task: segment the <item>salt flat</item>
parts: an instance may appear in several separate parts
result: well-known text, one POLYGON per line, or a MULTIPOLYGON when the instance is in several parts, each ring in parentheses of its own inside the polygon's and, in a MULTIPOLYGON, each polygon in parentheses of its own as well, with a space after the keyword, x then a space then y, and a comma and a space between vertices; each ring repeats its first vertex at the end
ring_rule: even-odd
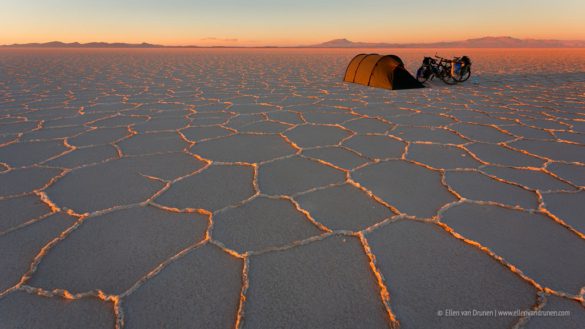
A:
MULTIPOLYGON (((585 313, 585 50, 443 50, 441 56, 468 54, 474 62, 472 79, 464 84, 449 87, 436 80, 423 90, 388 91, 341 83, 346 64, 360 50, 230 49, 142 50, 3 50, 0 54, 0 328, 568 328, 583 328, 585 313), (542 314, 503 314, 499 311, 538 311, 542 314), (467 316, 463 312, 476 310, 485 315, 467 316)), ((433 50, 383 50, 401 56, 412 73, 422 58, 433 50)))

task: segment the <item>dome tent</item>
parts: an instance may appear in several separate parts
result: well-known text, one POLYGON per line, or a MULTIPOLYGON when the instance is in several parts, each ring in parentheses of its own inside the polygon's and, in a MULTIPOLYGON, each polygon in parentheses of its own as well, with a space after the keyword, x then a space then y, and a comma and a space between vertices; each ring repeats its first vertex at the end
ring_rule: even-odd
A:
POLYGON ((361 84, 367 86, 389 89, 393 90, 404 89, 423 88, 424 86, 419 82, 406 70, 402 61, 398 56, 392 55, 388 55, 384 56, 376 54, 359 54, 352 59, 345 72, 344 81, 361 84))

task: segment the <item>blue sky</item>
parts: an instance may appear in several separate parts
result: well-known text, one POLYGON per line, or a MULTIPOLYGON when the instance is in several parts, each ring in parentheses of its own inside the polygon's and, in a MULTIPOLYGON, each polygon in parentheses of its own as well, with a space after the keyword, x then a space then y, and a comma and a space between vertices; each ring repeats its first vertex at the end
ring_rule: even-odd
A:
POLYGON ((169 44, 280 45, 294 45, 320 42, 336 38, 346 38, 357 41, 410 42, 426 42, 463 39, 472 37, 508 35, 527 38, 585 39, 585 0, 558 0, 553 2, 544 0, 488 1, 469 0, 465 1, 453 0, 432 1, 428 0, 399 1, 365 0, 358 1, 340 0, 210 0, 206 1, 170 0, 164 1, 142 0, 105 0, 99 1, 77 0, 0 0, 0 43, 60 41, 100 41, 147 42, 169 44))

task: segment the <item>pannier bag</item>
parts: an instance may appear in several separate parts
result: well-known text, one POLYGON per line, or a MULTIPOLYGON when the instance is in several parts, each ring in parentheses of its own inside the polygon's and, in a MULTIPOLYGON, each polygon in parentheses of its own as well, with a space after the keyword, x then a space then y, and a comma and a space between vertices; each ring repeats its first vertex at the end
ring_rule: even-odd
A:
POLYGON ((458 60, 454 61, 451 68, 451 75, 453 76, 457 76, 462 75, 462 68, 470 66, 471 64, 470 58, 467 56, 463 56, 458 60))

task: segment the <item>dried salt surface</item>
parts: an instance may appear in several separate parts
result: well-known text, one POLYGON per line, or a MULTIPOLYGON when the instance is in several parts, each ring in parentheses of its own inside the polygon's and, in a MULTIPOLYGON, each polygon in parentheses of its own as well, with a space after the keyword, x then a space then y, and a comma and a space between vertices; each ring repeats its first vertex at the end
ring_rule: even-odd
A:
MULTIPOLYGON (((43 122, 43 128, 56 128, 78 126, 86 126, 91 129, 95 129, 95 127, 91 125, 93 121, 104 119, 104 115, 97 113, 87 113, 80 115, 77 112, 74 116, 68 117, 57 118, 47 117, 43 122)), ((117 128, 126 128, 125 126, 121 126, 117 128)), ((77 106, 83 106, 81 103, 77 106)), ((68 138, 73 136, 67 136, 68 138)))
POLYGON ((467 146, 466 148, 478 157, 482 161, 496 165, 512 167, 541 167, 544 165, 545 161, 528 154, 521 153, 499 145, 494 144, 476 143, 467 146))
POLYGON ((250 99, 251 103, 245 104, 236 104, 228 109, 231 111, 242 114, 246 114, 267 113, 277 111, 278 107, 272 105, 256 104, 254 99, 250 99))
POLYGON ((301 207, 307 210, 316 220, 332 230, 344 230, 359 231, 380 222, 395 214, 386 207, 374 201, 362 191, 348 184, 331 187, 326 189, 318 190, 296 197, 301 207))
POLYGON ((285 135, 299 147, 310 147, 319 146, 336 145, 345 138, 349 136, 349 132, 336 126, 300 125, 286 132, 285 135))
POLYGON ((20 291, 9 294, 0 301, 0 318, 2 328, 42 328, 51 329, 74 328, 100 329, 111 328, 115 325, 115 318, 112 306, 95 298, 89 298, 72 301, 64 301, 54 298, 49 298, 20 291))
POLYGON ((263 115, 259 114, 240 114, 238 115, 230 118, 225 125, 229 128, 234 129, 240 129, 244 127, 255 123, 262 122, 265 118, 263 115))
POLYGON ((520 119, 521 122, 530 127, 542 129, 547 129, 550 131, 563 130, 567 128, 568 126, 560 122, 547 118, 535 118, 525 117, 520 119))
POLYGON ((391 306, 402 328, 423 328, 430 325, 434 328, 509 328, 519 319, 512 317, 460 317, 440 316, 438 312, 446 316, 446 310, 503 310, 530 309, 536 299, 536 291, 532 286, 481 251, 454 238, 434 224, 411 221, 400 221, 385 226, 366 236, 377 261, 377 265, 384 276, 389 289, 391 306))
POLYGON ((342 110, 333 111, 329 110, 330 111, 317 111, 307 112, 303 114, 303 117, 307 122, 317 124, 341 124, 351 119, 357 118, 357 116, 346 111, 342 110))
POLYGON ((164 180, 171 181, 185 176, 201 169, 205 166, 205 162, 189 154, 182 152, 176 152, 174 153, 170 153, 154 155, 131 157, 123 158, 119 160, 122 165, 130 167, 140 174, 164 180))
POLYGON ((92 146, 103 145, 109 144, 122 139, 130 135, 130 133, 126 127, 120 127, 116 128, 98 128, 78 135, 74 137, 68 139, 68 143, 76 147, 92 146))
MULTIPOLYGON (((132 129, 140 133, 153 132, 170 130, 175 131, 184 127, 188 126, 190 122, 187 118, 181 117, 174 117, 166 118, 161 118, 152 119, 147 122, 135 125, 132 129)), ((189 112, 185 113, 189 115, 189 112)), ((180 113, 184 115, 184 113, 180 113)))
POLYGON ((62 174, 62 170, 53 168, 35 167, 31 167, 27 168, 10 170, 0 173, 0 197, 6 197, 15 196, 26 193, 31 193, 36 190, 41 189, 47 185, 56 177, 62 174))
POLYGON ((118 113, 125 110, 132 109, 130 108, 134 107, 121 101, 122 99, 117 98, 111 103, 105 98, 99 98, 99 103, 94 104, 90 106, 84 107, 84 112, 93 113, 118 113))
POLYGON ((315 161, 299 157, 293 157, 268 163, 260 167, 258 176, 259 186, 262 193, 273 195, 291 195, 319 187, 343 182, 345 177, 343 172, 339 170, 320 163, 315 161))
MULTIPOLYGON (((585 133, 585 125, 583 121, 568 121, 570 122, 565 122, 565 123, 570 125, 576 133, 585 133)), ((580 113, 575 113, 573 117, 570 119, 579 119, 580 117, 580 113)))
POLYGON ((46 204, 41 201, 39 197, 32 195, 24 196, 10 199, 0 200, 0 209, 3 209, 0 213, 0 233, 4 232, 10 229, 42 217, 51 213, 50 209, 46 204))
POLYGON ((397 124, 411 126, 415 126, 419 127, 423 126, 428 127, 439 127, 446 126, 455 122, 455 120, 447 116, 443 116, 434 114, 420 113, 406 116, 397 116, 393 117, 390 121, 397 124))
POLYGON ((545 172, 536 170, 519 169, 491 166, 487 166, 480 169, 485 173, 506 181, 513 182, 531 189, 544 191, 565 190, 571 191, 576 189, 573 186, 560 180, 545 172))
POLYGON ((450 126, 450 128, 454 130, 469 139, 480 142, 491 143, 498 143, 507 141, 515 139, 515 137, 511 135, 506 134, 500 131, 493 127, 476 124, 459 123, 450 126))
POLYGON ((447 184, 463 197, 473 200, 495 202, 511 206, 518 206, 524 209, 534 209, 538 207, 538 200, 536 194, 523 188, 499 181, 475 171, 458 171, 454 172, 447 172, 445 175, 445 180, 447 184))
POLYGON ((179 134, 175 132, 162 132, 158 133, 139 134, 130 138, 122 141, 118 144, 125 155, 142 155, 169 152, 177 152, 182 150, 188 146, 187 142, 181 139, 179 134))
POLYGON ((175 183, 155 201, 166 206, 183 209, 187 208, 198 209, 203 209, 215 211, 236 203, 243 201, 254 195, 253 180, 254 173, 251 167, 239 165, 221 165, 217 166, 212 166, 200 172, 185 178, 175 183))
POLYGON ((164 271, 141 286, 124 301, 125 328, 159 328, 163 327, 174 328, 227 328, 232 327, 235 321, 239 302, 242 278, 242 261, 231 256, 214 246, 207 244, 191 251, 187 254, 171 263, 164 271))
POLYGON ((358 240, 353 237, 337 236, 292 249, 286 252, 278 252, 251 257, 249 278, 250 286, 247 292, 247 301, 244 316, 243 328, 276 328, 280 327, 295 328, 387 328, 388 324, 384 308, 377 295, 375 281, 368 267, 368 260, 358 240))
POLYGON ((12 231, 4 235, 0 236, 0 294, 4 292, 9 288, 17 284, 21 278, 29 269, 31 263, 44 246, 48 244, 75 223, 75 218, 62 214, 57 214, 48 217, 35 224, 27 226, 19 230, 12 231))
POLYGON ((450 193, 445 186, 442 185, 440 174, 414 164, 403 161, 396 161, 392 160, 387 162, 382 162, 359 169, 352 174, 353 179, 386 202, 395 207, 401 212, 414 216, 427 217, 433 217, 439 209, 445 205, 456 200, 455 196, 450 193), (426 200, 423 204, 419 200, 426 200))
POLYGON ((43 163, 48 166, 72 169, 81 166, 105 161, 109 159, 115 159, 118 155, 117 149, 110 145, 101 145, 97 146, 92 146, 84 148, 80 148, 51 160, 43 163))
MULTIPOLYGON (((476 105, 471 109, 467 109, 457 108, 449 112, 449 115, 457 119, 459 122, 483 125, 505 125, 507 126, 515 122, 511 120, 504 117, 500 117, 497 115, 503 113, 497 109, 481 106, 476 105), (485 110, 489 110, 490 114, 486 114, 485 110), (477 110, 484 110, 480 111, 477 110)), ((473 129, 469 129, 470 135, 475 133, 473 129)), ((458 125, 465 129, 465 125, 458 125)), ((449 106, 448 103, 444 105, 449 106)))
MULTIPOLYGON (((16 142, 18 138, 18 135, 16 134, 3 134, 5 135, 0 135, 0 145, 4 145, 12 142, 16 142)), ((4 163, 3 166, 6 166, 4 163)))
POLYGON ((50 250, 30 282, 34 286, 42 287, 48 290, 63 288, 73 293, 81 293, 97 289, 109 294, 119 294, 130 288, 138 280, 165 260, 191 245, 203 240, 208 224, 204 216, 197 214, 184 214, 167 212, 160 209, 149 207, 142 207, 112 212, 101 216, 89 218, 66 239, 50 250))
POLYGON ((453 144, 457 145, 469 143, 470 141, 452 131, 442 128, 433 128, 400 126, 391 131, 390 134, 398 138, 412 142, 424 142, 438 144, 453 144))
POLYGON ((581 144, 585 144, 585 134, 580 133, 566 132, 562 131, 560 132, 556 132, 554 133, 556 137, 560 140, 565 141, 581 144))
POLYGON ((322 148, 310 149, 303 152, 306 157, 323 161, 327 162, 335 166, 346 170, 350 170, 365 164, 369 161, 367 159, 345 148, 339 147, 324 147, 322 148))
POLYGON ((214 218, 213 238, 223 243, 226 247, 241 253, 266 249, 273 247, 281 247, 299 240, 304 240, 322 233, 319 229, 308 220, 302 213, 298 212, 293 203, 287 200, 259 197, 239 207, 228 209, 217 214, 214 218))
MULTIPOLYGON (((0 216, 0 316, 11 327, 174 327, 350 327, 355 328, 420 327, 580 327, 583 298, 582 268, 584 229, 580 215, 584 183, 585 83, 584 50, 468 50, 474 61, 474 75, 467 83, 453 87, 434 82, 425 90, 390 91, 342 83, 340 76, 356 50, 196 50, 127 50, 89 51, 21 50, 0 50, 6 80, 0 81, 0 216), (578 317, 532 318, 436 317, 437 309, 469 308, 569 309, 578 317)), ((411 70, 417 66, 425 50, 396 50, 411 70)))
POLYGON ((369 118, 362 118, 344 122, 343 126, 357 133, 363 134, 374 133, 378 133, 382 134, 388 131, 392 128, 392 125, 377 119, 369 118))
POLYGON ((67 173, 57 184, 52 185, 46 190, 51 200, 62 206, 73 210, 78 213, 86 213, 108 209, 116 206, 133 204, 145 201, 165 185, 162 182, 144 177, 132 164, 119 160, 112 161, 83 168, 67 173))
POLYGON ((148 121, 149 118, 145 116, 132 116, 124 115, 120 114, 120 115, 111 116, 107 116, 102 119, 92 121, 92 122, 88 125, 92 127, 103 128, 127 127, 131 126, 148 121))
POLYGON ((556 216, 560 218, 577 230, 585 234, 585 192, 582 191, 577 193, 549 193, 543 195, 543 200, 548 210, 556 216))
POLYGON ((548 131, 530 127, 526 126, 514 125, 507 125, 500 128, 511 134, 515 136, 532 139, 550 140, 554 138, 552 134, 548 131))
POLYGON ((552 289, 574 295, 578 295, 581 288, 585 286, 585 263, 581 260, 585 259, 585 241, 556 223, 546 216, 494 206, 472 205, 468 204, 451 208, 444 213, 441 220, 458 233, 464 237, 478 242, 504 258, 508 262, 515 266, 537 282, 552 289), (555 243, 546 243, 554 239, 555 243))
POLYGON ((463 149, 448 145, 432 144, 412 144, 409 148, 406 157, 408 159, 416 161, 434 168, 443 169, 477 168, 482 164, 471 157, 471 155, 463 149))
POLYGON ((261 122, 256 122, 246 125, 245 125, 238 129, 240 132, 251 133, 281 133, 291 127, 290 125, 278 122, 268 121, 259 121, 261 122))
POLYGON ((36 141, 34 142, 21 142, 10 144, 1 148, 0 149, 0 161, 14 167, 24 167, 33 165, 49 159, 67 151, 69 149, 59 141, 36 141))
POLYGON ((69 126, 71 127, 50 128, 38 130, 23 134, 22 139, 24 141, 47 140, 51 140, 60 139, 71 136, 75 136, 89 130, 91 128, 80 126, 69 126))
POLYGON ((542 309, 541 309, 545 315, 531 317, 523 328, 528 329, 545 329, 554 328, 579 329, 583 327, 583 323, 585 323, 585 308, 577 302, 557 297, 558 296, 546 296, 546 303, 542 309), (568 315, 567 312, 571 312, 568 315))
POLYGON ((2 129, 2 134, 9 134, 24 133, 29 131, 33 131, 36 128, 38 128, 39 122, 37 121, 26 121, 24 122, 6 123, 1 125, 2 129))
POLYGON ((355 151, 362 156, 373 159, 400 158, 404 152, 405 144, 387 136, 373 135, 356 135, 346 140, 343 145, 355 151))
MULTIPOLYGON (((214 116, 210 117, 198 115, 194 116, 191 120, 191 127, 210 127, 216 125, 225 124, 228 120, 231 115, 230 115, 226 113, 227 117, 221 116, 214 116)), ((225 127, 228 128, 230 127, 225 127)))
MULTIPOLYGON (((267 117, 272 120, 277 120, 275 121, 291 124, 300 124, 304 122, 299 113, 294 112, 290 111, 280 111, 278 112, 271 112, 267 114, 267 117)), ((285 102, 281 102, 283 106, 285 102)))
POLYGON ((187 139, 192 142, 196 142, 201 140, 214 138, 221 137, 229 135, 233 133, 232 131, 226 128, 219 126, 208 126, 206 127, 190 127, 180 130, 180 133, 187 139))
POLYGON ((570 144, 562 142, 523 140, 511 143, 510 146, 529 152, 529 153, 544 157, 563 161, 572 162, 585 163, 585 145, 570 144))
POLYGON ((284 156, 293 154, 297 151, 292 147, 282 138, 276 135, 265 135, 246 134, 242 135, 235 135, 223 138, 206 141, 197 144, 191 148, 191 152, 198 154, 208 159, 221 162, 238 162, 255 163, 270 160, 284 156))

